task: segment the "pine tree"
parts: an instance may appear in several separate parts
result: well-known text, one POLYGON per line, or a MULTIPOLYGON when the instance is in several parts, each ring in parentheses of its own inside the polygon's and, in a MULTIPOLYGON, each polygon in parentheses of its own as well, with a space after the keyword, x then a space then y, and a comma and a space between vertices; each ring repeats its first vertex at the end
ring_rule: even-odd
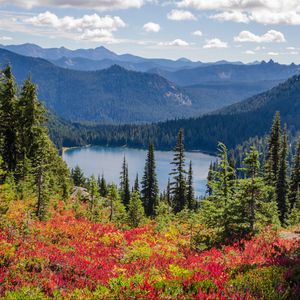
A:
POLYGON ((102 173, 101 179, 99 176, 98 178, 98 182, 99 192, 102 197, 106 197, 108 193, 108 190, 106 181, 103 174, 102 173))
POLYGON ((139 196, 139 193, 135 191, 135 192, 132 193, 128 208, 128 224, 132 227, 134 228, 139 226, 144 222, 145 218, 144 213, 145 215, 143 204, 139 196))
POLYGON ((74 169, 71 170, 71 176, 73 180, 75 186, 82 187, 85 185, 86 180, 83 172, 81 168, 80 168, 77 164, 74 169))
POLYGON ((10 68, 9 64, 3 71, 4 78, 3 87, 1 90, 0 99, 0 113, 1 111, 0 120, 1 127, 2 152, 2 156, 6 166, 6 170, 9 172, 14 172, 16 168, 17 164, 17 135, 18 131, 16 127, 17 117, 16 111, 17 107, 17 101, 16 92, 17 90, 14 78, 12 74, 11 66, 10 68))
POLYGON ((122 169, 120 179, 120 184, 121 198, 123 202, 123 204, 127 207, 129 203, 130 199, 130 188, 129 183, 128 168, 128 164, 127 164, 125 156, 124 157, 122 167, 122 169))
POLYGON ((234 176, 235 170, 229 165, 227 147, 223 144, 219 142, 219 155, 220 159, 218 165, 218 170, 213 172, 213 179, 210 184, 212 188, 212 195, 202 202, 202 216, 205 223, 208 227, 216 229, 222 238, 227 238, 234 234, 237 230, 236 225, 240 220, 240 216, 238 212, 240 211, 240 204, 235 197, 235 180, 231 180, 234 176))
POLYGON ((144 170, 144 175, 142 181, 142 187, 141 191, 142 199, 146 215, 149 216, 153 216, 155 213, 155 207, 157 207, 159 194, 158 187, 156 172, 156 167, 154 153, 154 145, 150 143, 148 150, 147 157, 144 170))
POLYGON ((174 166, 170 175, 173 176, 173 180, 171 183, 171 188, 174 210, 176 213, 181 211, 187 204, 186 197, 186 181, 185 174, 186 176, 185 163, 185 157, 183 139, 184 139, 183 135, 183 131, 181 128, 178 134, 177 143, 174 149, 174 156, 172 164, 174 166))
POLYGON ((207 179, 207 185, 206 194, 209 196, 213 195, 212 194, 212 188, 210 183, 212 182, 213 178, 213 174, 214 170, 213 169, 213 164, 211 161, 209 168, 207 179))
POLYGON ((120 224, 120 226, 126 222, 127 218, 126 209, 123 203, 122 202, 116 186, 115 185, 111 185, 108 192, 107 198, 109 202, 108 205, 110 208, 109 220, 119 226, 120 224))
POLYGON ((169 206, 172 207, 172 200, 171 191, 171 187, 170 178, 168 178, 168 180, 166 192, 166 199, 169 206))
POLYGON ((36 87, 29 78, 24 82, 21 93, 18 103, 17 115, 18 119, 17 127, 18 133, 18 150, 19 170, 21 168, 20 177, 25 176, 23 164, 25 164, 25 159, 33 159, 37 144, 35 140, 38 139, 41 132, 41 128, 44 124, 46 120, 45 115, 45 110, 42 104, 38 101, 36 93, 36 87))
POLYGON ((246 210, 249 214, 250 231, 253 232, 254 228, 255 216, 256 202, 258 190, 257 192, 257 186, 256 181, 259 174, 260 165, 259 160, 259 153, 253 145, 250 149, 250 151, 246 156, 244 160, 245 170, 246 176, 251 179, 250 180, 249 188, 247 188, 247 192, 249 199, 248 204, 247 202, 248 209, 246 210))
POLYGON ((94 213, 96 208, 99 197, 99 190, 98 185, 96 179, 94 175, 92 175, 88 182, 88 191, 90 195, 89 203, 89 207, 91 214, 92 219, 94 217, 94 213))
POLYGON ((295 156, 294 155, 293 161, 293 165, 291 175, 290 189, 289 200, 290 207, 292 210, 295 206, 297 195, 300 191, 300 136, 298 139, 295 156))
POLYGON ((37 189, 37 206, 36 213, 37 217, 41 220, 45 219, 47 214, 47 209, 50 195, 50 185, 49 180, 50 180, 49 176, 50 160, 49 152, 50 142, 47 136, 42 134, 39 138, 38 143, 39 147, 35 153, 35 178, 37 189))
POLYGON ((187 187, 187 205, 188 209, 194 209, 195 207, 195 199, 193 183, 193 176, 192 161, 190 161, 188 174, 187 187))
POLYGON ((138 192, 139 194, 140 190, 139 185, 139 179, 138 174, 137 172, 136 177, 134 184, 133 191, 138 192))
POLYGON ((281 137, 281 133, 280 116, 279 112, 277 112, 274 117, 273 123, 270 134, 269 139, 267 155, 265 165, 265 177, 268 184, 275 184, 277 180, 278 173, 280 161, 280 155, 281 137))
POLYGON ((284 224, 287 216, 288 210, 288 192, 289 188, 288 179, 288 166, 287 159, 288 151, 287 134, 287 130, 285 125, 284 133, 282 139, 280 154, 280 158, 279 162, 277 179, 276 184, 276 198, 279 211, 279 217, 282 225, 283 224, 284 224))

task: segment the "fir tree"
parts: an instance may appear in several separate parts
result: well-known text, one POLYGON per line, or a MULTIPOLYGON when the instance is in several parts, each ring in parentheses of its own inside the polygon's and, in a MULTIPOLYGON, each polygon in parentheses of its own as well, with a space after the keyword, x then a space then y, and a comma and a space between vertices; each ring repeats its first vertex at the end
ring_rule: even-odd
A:
POLYGON ((132 193, 128 208, 128 223, 131 227, 135 227, 134 228, 139 226, 143 223, 145 218, 144 214, 144 209, 143 204, 139 196, 139 193, 135 191, 135 192, 132 193))
POLYGON ((145 210, 146 215, 149 216, 153 216, 155 213, 155 207, 157 207, 159 194, 158 187, 156 172, 156 167, 154 153, 154 148, 153 144, 150 144, 148 150, 147 157, 144 170, 144 175, 142 181, 142 187, 141 191, 142 199, 145 210))
POLYGON ((98 178, 98 182, 99 192, 102 197, 106 197, 108 193, 108 190, 106 181, 103 174, 102 173, 101 179, 99 176, 98 178))
POLYGON ((111 185, 108 192, 107 198, 109 202, 108 205, 110 208, 109 220, 119 226, 125 223, 127 219, 126 209, 121 199, 116 186, 115 185, 111 185))
POLYGON ((195 199, 193 183, 193 176, 192 161, 190 161, 188 174, 187 187, 187 205, 188 209, 194 209, 195 207, 195 199))
POLYGON ((93 214, 94 214, 98 199, 99 199, 99 190, 98 185, 96 179, 94 175, 92 175, 88 182, 88 191, 90 195, 90 199, 89 203, 90 211, 93 218, 93 214))
POLYGON ((128 168, 128 164, 127 164, 125 156, 124 157, 122 167, 122 169, 120 179, 120 184, 121 198, 123 202, 123 204, 127 207, 129 203, 130 199, 130 188, 129 183, 128 168))
POLYGON ((269 138, 267 155, 265 165, 265 177, 268 184, 275 184, 277 180, 278 173, 280 161, 280 155, 281 137, 281 133, 280 116, 279 112, 277 112, 274 117, 273 124, 271 130, 271 132, 269 138))
POLYGON ((168 178, 168 180, 166 192, 166 199, 169 206, 172 207, 172 200, 171 191, 171 187, 170 178, 168 178))
POLYGON ((276 184, 276 198, 279 211, 279 217, 282 225, 283 224, 284 224, 287 216, 288 210, 288 192, 289 188, 288 181, 288 166, 287 159, 288 151, 287 134, 287 130, 285 125, 284 133, 282 139, 280 154, 280 158, 279 162, 277 179, 276 184))
POLYGON ((172 164, 173 166, 172 172, 169 174, 174 177, 171 183, 171 190, 173 203, 175 212, 180 212, 184 208, 187 203, 186 198, 186 180, 185 176, 186 172, 185 167, 185 157, 183 139, 184 139, 183 135, 183 131, 181 128, 178 134, 177 143, 174 149, 174 156, 172 164))
POLYGON ((17 107, 16 86, 14 78, 12 72, 11 67, 8 65, 3 71, 4 78, 3 87, 1 90, 0 99, 0 113, 1 111, 0 119, 1 129, 2 151, 2 155, 8 172, 14 172, 16 168, 17 164, 17 135, 18 131, 16 127, 17 117, 17 112, 16 114, 17 107))
POLYGON ((207 183, 206 187, 207 185, 206 194, 209 196, 213 195, 212 194, 212 188, 210 183, 212 182, 213 178, 213 172, 214 172, 213 168, 213 164, 211 161, 209 168, 207 179, 207 183))
POLYGON ((298 192, 299 194, 300 188, 300 136, 298 139, 295 156, 294 155, 293 161, 293 165, 291 175, 290 189, 289 200, 290 207, 292 210, 295 206, 298 192))
POLYGON ((138 173, 137 172, 134 184, 133 191, 140 193, 138 192, 140 192, 139 181, 138 173))
POLYGON ((83 172, 81 168, 80 168, 77 164, 74 169, 71 170, 71 176, 73 180, 75 186, 82 187, 85 185, 86 180, 83 172))

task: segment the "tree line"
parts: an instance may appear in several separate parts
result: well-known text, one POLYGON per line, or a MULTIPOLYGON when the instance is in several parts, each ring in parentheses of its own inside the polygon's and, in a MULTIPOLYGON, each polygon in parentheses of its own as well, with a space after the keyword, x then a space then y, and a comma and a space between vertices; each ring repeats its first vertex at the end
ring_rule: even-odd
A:
POLYGON ((32 82, 30 77, 26 79, 21 87, 17 86, 10 67, 8 64, 0 74, 0 135, 0 181, 6 190, 6 197, 1 203, 1 208, 4 212, 8 208, 8 203, 11 199, 19 197, 20 198, 35 197, 36 201, 35 213, 41 219, 45 218, 47 211, 47 205, 51 195, 57 194, 64 198, 68 198, 70 183, 70 179, 69 170, 58 154, 58 152, 48 136, 48 131, 45 125, 46 121, 46 111, 42 104, 37 99, 36 87, 32 82))

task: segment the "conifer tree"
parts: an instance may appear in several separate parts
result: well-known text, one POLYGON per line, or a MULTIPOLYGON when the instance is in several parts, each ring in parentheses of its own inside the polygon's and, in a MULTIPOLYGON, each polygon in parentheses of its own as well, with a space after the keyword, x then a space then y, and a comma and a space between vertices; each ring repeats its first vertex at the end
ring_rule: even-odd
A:
POLYGON ((218 170, 213 173, 213 181, 210 183, 212 187, 212 195, 202 202, 202 213, 203 219, 207 226, 211 228, 215 228, 219 233, 222 238, 227 238, 235 233, 236 225, 240 220, 240 216, 238 212, 240 211, 240 203, 236 199, 234 194, 235 192, 235 181, 232 180, 235 170, 229 165, 227 147, 223 144, 219 142, 219 155, 220 159, 218 165, 218 170))
POLYGON ((172 200, 171 191, 171 187, 170 178, 168 178, 168 180, 166 192, 166 197, 167 203, 171 208, 172 206, 172 200))
POLYGON ((277 112, 274 117, 273 124, 271 130, 271 132, 269 138, 267 155, 265 165, 265 177, 268 184, 275 184, 277 180, 278 173, 280 161, 280 155, 281 137, 281 133, 280 116, 279 112, 277 112))
POLYGON ((289 199, 290 209, 293 209, 295 205, 297 197, 297 195, 300 191, 300 136, 298 139, 296 150, 296 152, 293 159, 293 165, 291 175, 290 190, 289 199))
POLYGON ((98 185, 96 179, 94 175, 92 175, 88 182, 88 191, 90 195, 90 197, 89 206, 93 218, 93 214, 94 214, 98 199, 99 199, 99 190, 98 185))
POLYGON ((106 197, 108 193, 108 190, 106 181, 103 174, 102 173, 101 179, 99 176, 98 178, 98 182, 99 192, 102 197, 106 197))
POLYGON ((124 157, 122 167, 122 169, 120 179, 120 186, 121 198, 123 202, 123 204, 127 207, 129 203, 130 199, 130 188, 129 183, 128 168, 128 164, 127 164, 125 156, 124 157))
POLYGON ((109 188, 107 197, 108 201, 108 205, 110 208, 109 220, 119 226, 119 225, 124 224, 127 218, 126 209, 121 199, 116 186, 112 184, 109 188))
POLYGON ((288 210, 288 192, 289 188, 288 179, 288 164, 287 160, 288 150, 287 135, 287 131, 286 126, 285 126, 280 149, 280 158, 279 162, 277 179, 276 184, 276 198, 279 211, 279 217, 282 225, 283 224, 284 224, 287 216, 288 210))
POLYGON ((134 191, 131 196, 131 197, 128 208, 128 224, 132 227, 134 228, 139 226, 143 223, 145 218, 144 213, 145 215, 143 204, 141 200, 138 192, 134 191))
POLYGON ((135 191, 139 193, 140 192, 139 181, 139 177, 137 172, 134 184, 133 191, 135 191))
POLYGON ((175 213, 180 212, 184 208, 187 203, 186 198, 186 181, 185 174, 186 176, 185 163, 185 157, 183 139, 184 139, 183 135, 183 131, 181 128, 178 134, 177 143, 174 149, 174 157, 172 163, 173 167, 172 171, 169 175, 173 176, 173 180, 171 183, 171 190, 173 203, 175 213))
POLYGON ((193 176, 192 161, 190 161, 188 174, 187 187, 187 208, 190 209, 194 209, 195 207, 195 199, 193 183, 193 176))
POLYGON ((158 202, 159 193, 156 172, 156 168, 154 152, 154 146, 153 144, 149 144, 148 152, 144 170, 144 175, 142 181, 142 187, 141 191, 142 199, 146 215, 149 216, 153 216, 155 213, 155 207, 157 206, 158 202))
POLYGON ((83 172, 81 168, 80 168, 77 164, 74 169, 71 170, 71 176, 73 180, 75 186, 82 187, 85 185, 86 180, 83 172))
POLYGON ((11 66, 10 68, 9 64, 3 71, 4 78, 0 96, 0 113, 1 111, 0 119, 1 127, 2 152, 2 156, 6 166, 6 170, 9 172, 14 172, 16 168, 17 164, 17 127, 16 129, 17 115, 16 111, 17 109, 17 99, 16 94, 17 90, 14 78, 12 74, 11 66))
POLYGON ((206 194, 209 196, 213 195, 212 194, 212 188, 210 183, 212 182, 213 178, 213 172, 214 172, 213 168, 213 164, 211 161, 209 168, 207 179, 207 183, 206 187, 207 185, 206 194))

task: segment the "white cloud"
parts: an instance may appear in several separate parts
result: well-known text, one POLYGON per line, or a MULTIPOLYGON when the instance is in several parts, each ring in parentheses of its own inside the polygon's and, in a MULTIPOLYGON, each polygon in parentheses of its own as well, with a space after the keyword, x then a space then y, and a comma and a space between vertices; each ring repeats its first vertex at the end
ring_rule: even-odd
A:
POLYGON ((250 21, 248 16, 245 14, 239 11, 232 11, 228 12, 226 11, 224 12, 210 16, 211 19, 214 19, 220 21, 231 21, 239 23, 247 23, 250 21))
POLYGON ((253 55, 256 53, 252 50, 246 50, 244 53, 248 55, 253 55))
POLYGON ((147 23, 143 26, 143 29, 147 32, 159 32, 160 30, 161 29, 159 24, 151 22, 147 23))
POLYGON ((189 46, 189 43, 181 39, 175 39, 175 40, 168 42, 162 42, 157 45, 162 46, 172 46, 181 47, 185 47, 189 46))
POLYGON ((205 45, 202 47, 206 49, 217 48, 227 48, 228 46, 229 45, 225 42, 224 42, 217 38, 213 38, 215 39, 207 40, 207 41, 205 45))
POLYGON ((101 17, 97 14, 89 15, 85 15, 80 18, 75 18, 70 16, 66 16, 61 18, 48 11, 24 20, 25 23, 35 26, 42 27, 51 28, 61 32, 66 32, 73 33, 73 39, 81 39, 93 41, 98 42, 104 42, 111 43, 116 41, 113 36, 113 32, 117 31, 118 29, 127 26, 124 22, 120 17, 116 16, 105 16, 101 17))
POLYGON ((256 35, 249 31, 242 31, 238 36, 234 37, 234 41, 237 42, 246 42, 265 43, 275 42, 279 43, 286 42, 286 40, 284 36, 281 32, 273 30, 269 30, 268 32, 260 36, 256 35))
POLYGON ((286 47, 287 50, 296 50, 296 48, 294 47, 286 47))
POLYGON ((86 1, 78 0, 8 0, 0 0, 0 4, 10 4, 30 9, 34 7, 59 7, 66 8, 70 7, 79 8, 89 8, 98 10, 102 11, 109 10, 113 10, 133 8, 139 8, 143 6, 149 0, 90 0, 86 1))
POLYGON ((0 41, 10 41, 14 39, 12 37, 4 36, 0 36, 0 41))
POLYGON ((196 36, 200 36, 199 37, 203 36, 203 34, 201 30, 197 30, 192 33, 192 34, 196 36))
POLYGON ((300 5, 299 0, 182 0, 177 3, 178 8, 186 8, 202 10, 212 10, 220 12, 218 15, 212 16, 217 19, 221 19, 224 21, 231 21, 240 22, 247 19, 262 24, 283 24, 300 25, 300 5), (239 13, 241 17, 237 17, 239 13))
POLYGON ((179 10, 173 9, 167 14, 167 18, 170 20, 177 21, 194 20, 198 20, 197 19, 191 12, 184 10, 179 10))
POLYGON ((277 56, 280 54, 278 52, 274 52, 270 51, 272 52, 268 52, 268 55, 273 56, 277 56))

